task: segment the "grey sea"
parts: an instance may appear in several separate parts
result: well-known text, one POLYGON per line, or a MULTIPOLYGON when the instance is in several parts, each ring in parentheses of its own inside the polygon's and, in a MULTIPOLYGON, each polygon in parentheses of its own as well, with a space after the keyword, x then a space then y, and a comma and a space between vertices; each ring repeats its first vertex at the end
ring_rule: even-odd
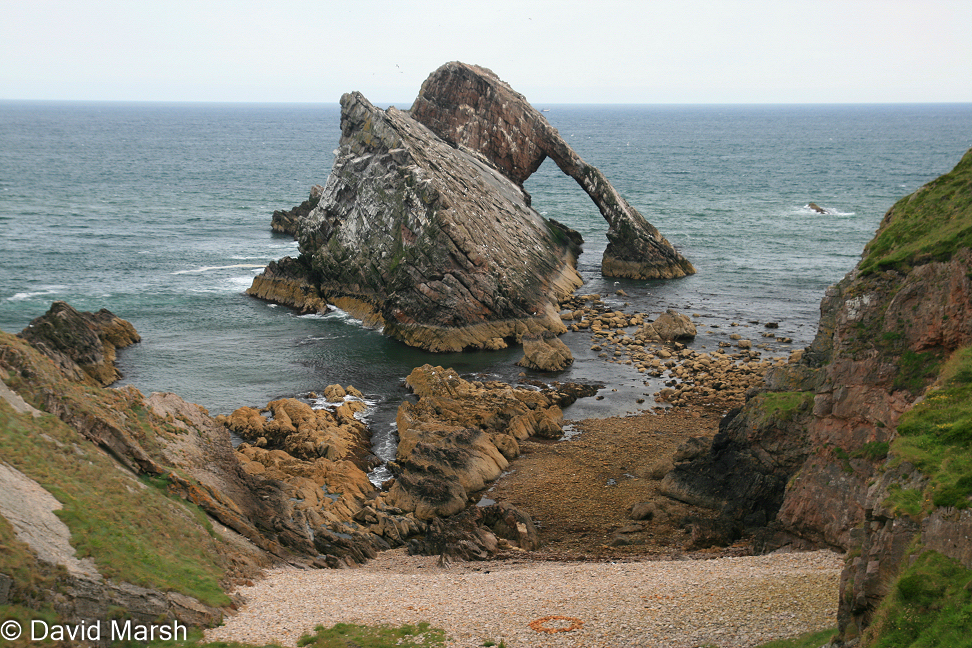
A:
MULTIPOLYGON (((58 299, 84 311, 106 308, 133 323, 144 340, 119 354, 123 381, 147 392, 172 391, 219 414, 286 396, 303 396, 333 383, 352 384, 367 394, 380 457, 394 451, 393 413, 406 394, 402 381, 414 366, 431 363, 513 380, 520 351, 434 355, 404 347, 338 311, 308 317, 247 297, 243 292, 268 261, 298 253, 293 239, 270 232, 270 213, 302 202, 312 185, 326 181, 340 134, 338 105, 55 103, 0 102, 0 330, 17 333, 58 299)), ((736 321, 755 338, 770 320, 794 343, 771 346, 765 353, 786 353, 812 340, 824 290, 852 269, 887 209, 898 199, 952 168, 972 143, 972 104, 940 105, 628 106, 567 105, 537 106, 580 155, 603 171, 620 192, 697 267, 697 275, 679 280, 643 282, 607 280, 598 273, 607 225, 585 193, 548 160, 526 184, 537 210, 580 231, 586 243, 578 266, 586 284, 578 293, 598 293, 619 309, 657 314, 670 307, 697 317, 701 334, 692 346, 714 349, 736 321), (808 206, 812 201, 829 212, 822 215, 808 206)), ((605 382, 604 399, 583 399, 564 412, 571 419, 633 413, 652 403, 636 403, 655 388, 633 369, 597 358, 586 332, 565 335, 577 362, 555 379, 605 382)))

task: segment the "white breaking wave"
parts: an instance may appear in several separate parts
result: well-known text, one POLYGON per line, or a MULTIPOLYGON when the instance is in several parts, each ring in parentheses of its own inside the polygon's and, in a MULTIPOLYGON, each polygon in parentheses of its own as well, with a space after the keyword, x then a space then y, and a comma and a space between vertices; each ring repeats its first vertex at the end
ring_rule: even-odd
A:
POLYGON ((309 319, 336 320, 363 327, 364 325, 362 320, 353 317, 348 313, 330 304, 326 313, 322 314, 314 313, 299 315, 298 318, 309 319))
POLYGON ((853 216, 857 214, 854 212, 844 212, 822 205, 817 205, 824 210, 823 214, 814 209, 808 204, 796 208, 797 212, 801 214, 808 214, 822 216, 853 216))
POLYGON ((20 292, 6 298, 6 301, 24 301, 38 297, 54 294, 65 289, 65 286, 57 285, 52 285, 50 286, 43 286, 41 291, 27 292, 20 292))
POLYGON ((178 271, 170 273, 171 275, 197 274, 217 270, 244 268, 258 268, 262 269, 266 267, 265 264, 232 264, 234 265, 216 266, 208 266, 195 269, 178 271))

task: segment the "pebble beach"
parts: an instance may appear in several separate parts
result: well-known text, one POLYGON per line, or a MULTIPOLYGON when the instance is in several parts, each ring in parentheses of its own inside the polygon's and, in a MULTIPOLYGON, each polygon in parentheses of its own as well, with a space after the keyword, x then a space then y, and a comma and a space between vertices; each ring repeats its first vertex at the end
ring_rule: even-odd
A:
POLYGON ((263 579, 236 592, 246 600, 237 613, 206 633, 207 641, 237 641, 260 645, 272 642, 295 647, 298 639, 319 624, 329 627, 338 622, 399 625, 426 622, 445 631, 451 648, 470 648, 503 643, 509 648, 535 647, 592 648, 717 646, 721 648, 742 648, 835 626, 841 555, 827 551, 700 559, 599 562, 553 562, 515 559, 500 561, 439 565, 436 557, 410 556, 400 549, 383 553, 360 568, 341 570, 306 570, 279 568, 268 571, 263 579))

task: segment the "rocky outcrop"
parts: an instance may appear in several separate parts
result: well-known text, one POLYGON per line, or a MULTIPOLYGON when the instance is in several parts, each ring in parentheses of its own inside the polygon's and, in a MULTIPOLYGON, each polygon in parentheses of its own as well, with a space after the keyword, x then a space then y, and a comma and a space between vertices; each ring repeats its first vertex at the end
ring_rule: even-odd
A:
MULTIPOLYGON (((726 522, 758 527, 762 518, 769 522, 756 541, 766 551, 785 544, 826 546, 850 552, 843 579, 839 616, 843 638, 850 640, 870 623, 874 611, 906 564, 908 553, 935 550, 972 569, 967 516, 955 514, 954 499, 931 497, 944 486, 929 489, 929 471, 939 470, 934 461, 924 458, 922 470, 895 455, 905 451, 898 423, 914 408, 947 361, 972 344, 972 250, 968 233, 972 220, 967 200, 972 190, 972 151, 953 171, 898 202, 888 213, 857 267, 824 295, 817 337, 798 361, 766 372, 766 391, 750 399, 740 413, 727 416, 707 453, 672 470, 664 481, 669 495, 723 511, 726 522), (914 506, 893 503, 905 491, 916 497, 914 506)), ((957 505, 968 504, 968 496, 956 485, 957 505)))
POLYGON ((323 313, 328 311, 328 303, 320 288, 313 280, 312 275, 308 269, 291 257, 284 257, 279 261, 270 263, 260 275, 256 276, 246 293, 254 297, 293 308, 305 313, 323 313))
POLYGON ((486 560, 494 557, 500 552, 514 548, 522 550, 531 550, 539 548, 540 544, 536 528, 529 516, 508 503, 499 503, 486 506, 474 506, 457 515, 447 518, 437 518, 430 523, 426 533, 409 541, 408 550, 411 555, 438 555, 440 564, 456 561, 486 560))
MULTIPOLYGON (((579 250, 569 234, 532 211, 522 190, 473 151, 453 148, 401 110, 378 110, 357 92, 342 98, 342 144, 319 205, 302 223, 298 232, 301 271, 290 275, 311 278, 326 300, 357 315, 368 312, 389 336, 434 352, 483 348, 495 338, 517 340, 524 334, 549 330, 559 333, 565 330, 556 311, 557 300, 581 284, 573 263, 579 250)), ((259 278, 249 293, 255 294, 259 278)))
POLYGON ((424 365, 411 373, 405 382, 419 398, 417 403, 404 402, 399 408, 397 420, 399 444, 395 462, 390 465, 396 478, 384 498, 392 505, 414 513, 417 518, 425 520, 453 515, 465 509, 472 496, 498 477, 519 454, 519 442, 531 436, 558 438, 562 436, 562 408, 574 402, 578 395, 592 395, 597 389, 575 385, 543 390, 516 388, 501 382, 472 382, 462 379, 454 370, 424 365))
POLYGON ((114 364, 117 349, 139 342, 140 338, 132 325, 104 308, 96 313, 80 313, 62 300, 53 303, 46 314, 30 322, 19 335, 50 358, 75 380, 82 380, 106 387, 121 377, 114 364))
POLYGON ((299 205, 294 207, 289 210, 277 210, 273 212, 271 220, 271 229, 275 232, 296 236, 299 224, 318 204, 323 193, 323 187, 319 185, 315 185, 311 188, 309 197, 299 205))
POLYGON ((598 171, 580 160, 534 108, 486 69, 450 63, 428 78, 410 112, 377 109, 359 93, 343 95, 340 148, 316 207, 296 224, 301 256, 295 260, 285 259, 256 279, 247 293, 305 310, 322 310, 329 302, 383 329, 384 333, 410 345, 434 351, 500 348, 529 334, 565 332, 556 305, 582 283, 575 267, 581 239, 578 233, 534 211, 521 183, 548 154, 579 180, 600 206, 610 225, 607 266, 631 266, 619 275, 652 278, 681 276, 694 270, 613 188, 598 171), (529 163, 520 159, 528 150, 529 163))
POLYGON ((263 409, 240 407, 227 417, 219 417, 218 420, 243 439, 258 447, 266 447, 282 450, 295 457, 302 459, 314 459, 321 457, 334 461, 347 460, 366 468, 370 454, 370 429, 354 416, 367 408, 362 396, 355 388, 349 387, 352 399, 331 402, 331 407, 314 409, 306 402, 291 398, 272 401, 263 409))
POLYGON ((609 224, 608 237, 609 242, 602 261, 602 272, 608 276, 641 279, 673 278, 693 274, 695 270, 642 215, 625 201, 600 171, 583 160, 535 108, 490 70, 477 66, 451 62, 439 68, 424 82, 410 112, 414 118, 454 145, 471 149, 482 154, 508 177, 521 185, 549 157, 587 192, 609 224))
POLYGON ((516 364, 523 367, 540 371, 551 372, 561 371, 573 364, 573 355, 565 343, 551 333, 545 331, 544 333, 524 336, 522 340, 524 355, 516 364))

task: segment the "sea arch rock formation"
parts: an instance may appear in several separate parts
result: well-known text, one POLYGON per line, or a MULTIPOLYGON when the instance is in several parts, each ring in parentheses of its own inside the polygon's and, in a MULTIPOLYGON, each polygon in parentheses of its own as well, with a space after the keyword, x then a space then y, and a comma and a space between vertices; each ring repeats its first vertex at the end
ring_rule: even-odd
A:
POLYGON ((521 183, 549 155, 585 187, 609 222, 609 245, 603 266, 608 274, 638 278, 675 278, 695 271, 687 261, 615 191, 599 171, 579 158, 540 114, 491 71, 453 62, 434 72, 410 111, 376 109, 360 92, 342 96, 341 137, 332 171, 324 187, 314 193, 318 203, 294 226, 301 256, 270 265, 247 292, 252 295, 306 310, 320 311, 329 303, 350 312, 409 345, 440 352, 503 347, 530 334, 565 332, 557 304, 583 283, 575 267, 582 240, 578 233, 537 213, 521 183))
POLYGON ((410 112, 412 117, 452 144, 475 150, 482 154, 506 176, 520 185, 536 171, 548 156, 563 172, 575 180, 591 198, 609 225, 607 235, 609 243, 602 260, 602 273, 608 276, 641 279, 677 278, 696 273, 694 267, 633 207, 624 199, 598 169, 584 161, 528 101, 487 68, 451 61, 433 72, 423 84, 410 112))

